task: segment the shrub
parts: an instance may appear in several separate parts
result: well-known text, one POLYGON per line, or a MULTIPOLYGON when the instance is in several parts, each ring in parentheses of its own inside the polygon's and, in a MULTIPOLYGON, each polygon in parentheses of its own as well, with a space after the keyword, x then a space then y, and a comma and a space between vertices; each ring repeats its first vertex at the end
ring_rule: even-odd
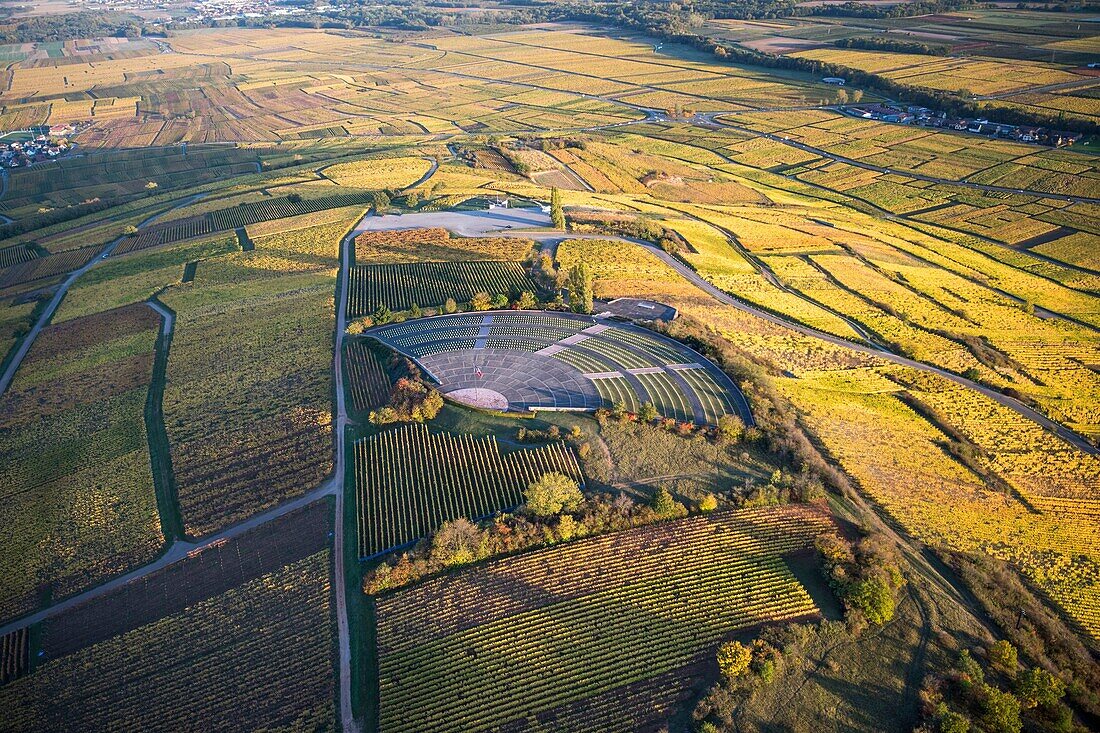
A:
POLYGON ((1023 708, 1029 709, 1041 706, 1046 707, 1052 707, 1058 703, 1066 693, 1066 687, 1063 681, 1046 670, 1035 666, 1019 674, 1016 683, 1016 690, 1023 708))
POLYGON ((560 514, 564 511, 576 511, 584 503, 584 498, 576 482, 564 474, 554 472, 545 474, 529 486, 525 493, 525 505, 527 510, 537 516, 550 516, 560 514))
POLYGON ((1017 671, 1018 657, 1016 648, 1011 643, 1006 640, 999 640, 992 645, 988 651, 988 655, 990 663, 994 668, 1014 677, 1017 671))
POLYGON ((1012 694, 987 685, 982 689, 980 701, 981 721, 984 727, 992 733, 1019 733, 1023 726, 1020 718, 1021 706, 1020 701, 1012 694))
POLYGON ((474 523, 463 517, 442 524, 432 538, 429 557, 443 566, 450 567, 466 564, 478 559, 479 551, 483 544, 482 532, 474 523))
POLYGON ((669 491, 665 488, 661 486, 656 493, 653 500, 652 505, 654 512, 660 517, 664 519, 679 517, 687 515, 687 510, 685 506, 674 499, 669 491))
POLYGON ((969 733, 970 729, 970 721, 968 717, 960 713, 948 710, 940 717, 938 726, 940 733, 969 733))
POLYGON ((752 659, 751 649, 740 642, 732 641, 724 644, 718 649, 717 658, 720 673, 728 680, 733 680, 746 674, 749 670, 752 659))
POLYGON ((873 577, 858 581, 854 585, 849 598, 850 605, 861 611, 870 622, 881 625, 889 621, 893 618, 895 610, 895 601, 890 588, 883 579, 873 577))
POLYGON ((384 424, 392 422, 421 422, 434 419, 443 405, 442 395, 438 391, 415 378, 403 377, 396 382, 392 388, 389 402, 387 406, 377 411, 372 411, 368 419, 374 424, 384 424))
POLYGON ((473 295, 471 302, 471 306, 474 311, 484 311, 489 309, 492 304, 490 297, 486 292, 479 292, 473 295))

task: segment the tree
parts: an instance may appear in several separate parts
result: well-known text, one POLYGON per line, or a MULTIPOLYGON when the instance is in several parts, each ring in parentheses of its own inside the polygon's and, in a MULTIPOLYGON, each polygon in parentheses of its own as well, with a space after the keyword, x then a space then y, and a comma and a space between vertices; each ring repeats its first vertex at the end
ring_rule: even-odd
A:
POLYGON ((963 714, 948 710, 943 713, 939 718, 939 729, 940 733, 969 733, 970 729, 970 720, 963 714))
POLYGON ((529 291, 523 291, 520 295, 516 302, 516 308, 521 309, 533 309, 537 304, 537 303, 534 293, 529 291))
POLYGON ((994 687, 986 685, 982 690, 981 703, 981 722, 990 733, 1019 733, 1023 727, 1020 717, 1021 707, 1020 701, 1011 693, 1002 691, 994 687))
POLYGON ((525 492, 525 505, 528 511, 538 516, 552 516, 567 511, 575 511, 580 508, 584 501, 584 497, 575 481, 569 477, 559 472, 551 472, 543 475, 534 482, 530 484, 525 492))
POLYGON ((838 89, 836 95, 837 103, 843 105, 848 102, 849 96, 847 92, 843 89, 838 89))
POLYGON ((383 325, 389 323, 392 319, 392 313, 388 307, 384 304, 380 304, 371 316, 372 321, 374 324, 383 325))
POLYGON ((638 415, 639 420, 645 423, 651 423, 659 416, 656 408, 653 403, 648 401, 643 403, 640 407, 638 415))
POLYGON ((872 577, 855 582, 848 597, 851 606, 861 611, 870 622, 880 625, 892 620, 895 610, 895 600, 888 584, 882 578, 872 577))
POLYGON ((419 195, 414 191, 408 193, 404 198, 404 204, 406 207, 411 209, 416 208, 419 203, 419 195))
POLYGON ((384 213, 389 207, 391 202, 389 196, 383 191, 379 191, 372 194, 371 199, 372 204, 377 213, 384 213))
POLYGON ((505 308, 508 304, 508 299, 506 295, 497 293, 492 299, 491 304, 492 308, 496 309, 500 309, 505 308))
POLYGON ((418 304, 414 302, 411 305, 409 309, 410 316, 413 318, 420 318, 423 314, 422 310, 418 304))
POLYGON ((564 231, 566 224, 559 191, 556 187, 551 189, 550 209, 550 215, 553 228, 564 231))
POLYGON ((1009 642, 1003 639, 996 642, 989 648, 988 653, 990 664, 995 668, 1011 676, 1015 676, 1017 671, 1018 657, 1016 648, 1009 642))
POLYGON ((570 298, 570 306, 575 312, 584 313, 591 313, 593 309, 593 277, 586 263, 580 261, 570 269, 567 282, 570 298))
POLYGON ((492 303, 490 296, 484 292, 478 292, 473 295, 471 302, 471 307, 476 311, 483 311, 487 310, 491 307, 492 303))
POLYGON ((430 554, 431 559, 445 566, 452 567, 469 563, 477 559, 483 540, 483 535, 480 529, 472 522, 464 518, 459 518, 441 525, 432 538, 430 554))
POLYGON ((728 680, 733 680, 744 675, 748 672, 752 659, 751 649, 738 641, 731 641, 720 646, 717 653, 717 660, 720 672, 728 680))
POLYGON ((456 301, 452 298, 448 297, 443 306, 443 312, 446 314, 453 314, 457 312, 458 308, 456 301))
POLYGON ((345 331, 347 335, 356 336, 362 334, 364 331, 364 326, 362 322, 358 320, 356 320, 349 323, 346 327, 345 331))
POLYGON ((368 419, 374 424, 383 424, 400 421, 408 422, 412 421, 421 422, 434 419, 443 405, 442 395, 435 389, 425 384, 418 379, 405 377, 398 380, 392 388, 388 405, 377 411, 372 411, 368 419))
POLYGON ((138 228, 134 225, 129 225, 125 227, 124 233, 128 236, 133 237, 138 233, 138 228))
POLYGON ((154 181, 150 181, 145 184, 145 188, 148 190, 152 190, 158 188, 158 184, 154 181))
POLYGON ((859 89, 852 89, 850 95, 851 93, 851 101, 854 103, 858 103, 862 100, 863 96, 863 91, 859 89))
POLYGON ((712 494, 708 494, 699 501, 698 507, 700 511, 705 512, 713 511, 717 508, 718 504, 716 497, 712 494))
POLYGON ((1063 681, 1046 670, 1038 667, 1034 667, 1019 674, 1016 683, 1016 692, 1024 708, 1029 709, 1041 706, 1046 707, 1054 706, 1065 695, 1066 687, 1063 681))
POLYGON ((669 491, 665 487, 660 487, 654 496, 652 507, 655 512, 659 517, 667 519, 686 516, 687 510, 685 506, 674 499, 669 491))
POLYGON ((736 443, 741 440, 744 430, 744 424, 737 416, 730 414, 726 414, 719 417, 717 426, 720 439, 724 442, 736 443))

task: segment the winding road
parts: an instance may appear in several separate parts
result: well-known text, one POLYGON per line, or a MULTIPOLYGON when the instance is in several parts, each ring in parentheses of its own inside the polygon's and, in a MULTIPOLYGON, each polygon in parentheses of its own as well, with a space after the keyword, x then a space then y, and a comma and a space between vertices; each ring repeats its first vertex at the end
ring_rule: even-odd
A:
POLYGON ((685 278, 720 302, 801 334, 886 360, 897 364, 937 375, 976 391, 1019 414, 1055 434, 1081 451, 1094 455, 1100 455, 1100 449, 1075 432, 1055 422, 1021 402, 966 378, 938 367, 913 360, 891 352, 831 335, 786 319, 743 302, 715 286, 678 259, 665 252, 657 246, 648 242, 617 237, 602 237, 633 243, 646 249, 672 267, 685 278))

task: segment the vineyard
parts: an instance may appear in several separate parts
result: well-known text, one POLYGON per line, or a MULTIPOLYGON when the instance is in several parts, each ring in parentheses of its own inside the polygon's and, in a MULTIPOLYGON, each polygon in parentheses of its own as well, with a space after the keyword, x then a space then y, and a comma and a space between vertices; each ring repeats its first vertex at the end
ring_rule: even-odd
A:
POLYGON ((468 262, 430 262, 376 265, 357 265, 350 270, 348 316, 355 317, 369 314, 384 305, 392 310, 406 310, 414 305, 423 306, 439 306, 449 298, 459 303, 469 302, 476 293, 503 294, 513 299, 525 291, 537 291, 537 286, 518 262, 472 261, 468 262))
POLYGON ((515 237, 453 237, 447 230, 440 228, 415 228, 417 229, 365 231, 355 237, 353 256, 356 265, 490 260, 507 262, 523 260, 531 251, 534 245, 531 240, 515 237))
POLYGON ((368 345, 360 341, 350 341, 345 350, 346 358, 345 362, 348 373, 348 382, 352 399, 352 407, 357 412, 366 412, 384 405, 389 397, 391 382, 378 353, 368 345))
POLYGON ((32 247, 25 245, 16 245, 0 249, 0 268, 7 268, 35 258, 37 255, 32 247))
MULTIPOLYGON (((831 520, 821 507, 793 506, 719 513, 592 538, 489 563, 377 598, 381 731, 460 731, 492 728, 650 679, 694 662, 697 655, 733 633, 766 623, 817 615, 815 603, 787 567, 783 556, 811 548, 817 536, 832 530, 831 520)), ((645 701, 623 696, 622 720, 636 720, 646 714, 645 701)))
POLYGON ((330 607, 330 558, 327 550, 132 630, 39 665, 34 672, 0 688, 0 705, 6 713, 0 728, 13 731, 50 730, 194 729, 199 719, 227 732, 305 725, 331 727, 334 721, 332 645, 335 634, 330 607))
POLYGON ((518 505, 527 486, 546 472, 561 472, 583 482, 575 456, 567 446, 557 443, 538 448, 501 453, 495 438, 429 433, 424 425, 410 425, 386 431, 355 443, 355 471, 360 556, 369 556, 410 542, 426 535, 446 521, 459 517, 478 518, 518 505))
POLYGON ((49 326, 39 335, 8 389, 0 399, 0 498, 0 572, 5 590, 0 596, 0 618, 7 619, 36 609, 45 591, 57 600, 81 591, 127 569, 151 560, 162 546, 144 417, 159 318, 143 303, 49 326))
POLYGON ((361 193, 337 194, 310 199, 284 197, 243 204, 235 207, 213 211, 200 216, 148 228, 122 242, 113 253, 119 255, 161 245, 207 235, 215 232, 241 228, 256 223, 356 205, 366 206, 371 200, 371 194, 361 193))

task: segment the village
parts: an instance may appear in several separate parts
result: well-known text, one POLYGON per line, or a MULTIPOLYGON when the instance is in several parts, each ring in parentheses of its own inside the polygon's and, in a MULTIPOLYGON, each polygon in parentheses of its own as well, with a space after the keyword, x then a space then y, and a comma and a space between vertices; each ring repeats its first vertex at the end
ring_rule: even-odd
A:
POLYGON ((69 154, 77 147, 76 143, 70 141, 70 137, 90 126, 90 121, 76 123, 39 127, 6 133, 0 140, 0 168, 19 168, 54 159, 69 154))
POLYGON ((874 103, 841 106, 840 110, 847 115, 891 123, 915 125, 953 130, 1028 143, 1059 147, 1071 145, 1082 140, 1082 134, 1032 126, 1021 126, 995 122, 982 118, 951 118, 944 112, 938 112, 927 107, 874 103))

